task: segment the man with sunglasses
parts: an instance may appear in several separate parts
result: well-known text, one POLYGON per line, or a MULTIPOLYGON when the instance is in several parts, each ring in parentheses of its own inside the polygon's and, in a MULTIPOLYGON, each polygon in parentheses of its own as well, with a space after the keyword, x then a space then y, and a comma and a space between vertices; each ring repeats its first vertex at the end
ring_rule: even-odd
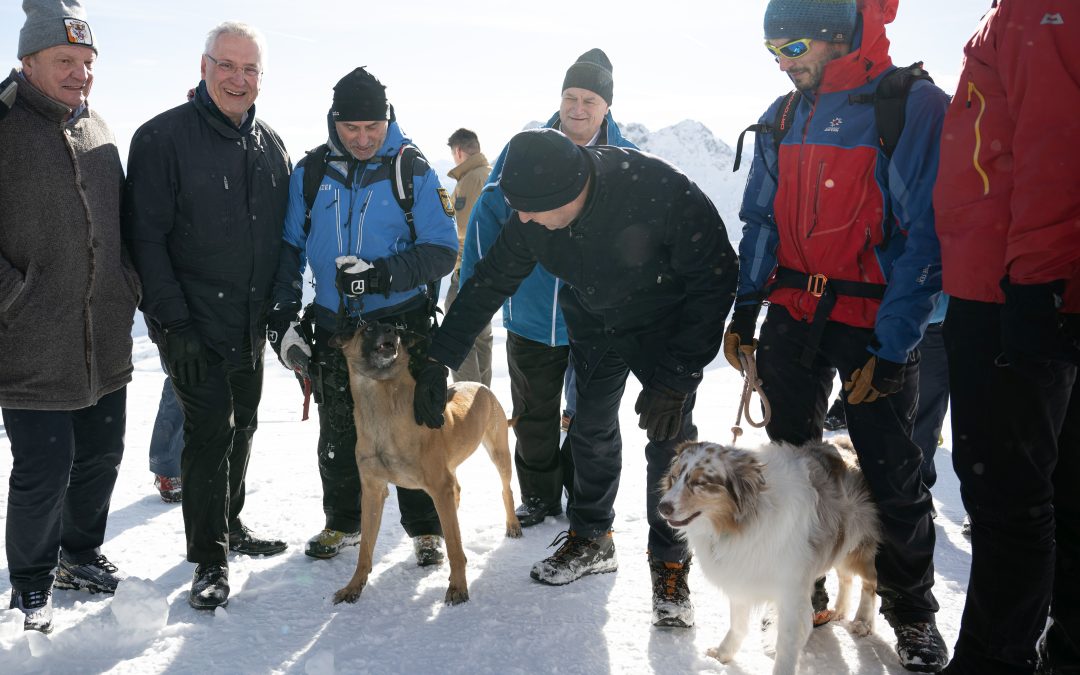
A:
POLYGON ((146 292, 141 306, 162 354, 185 417, 181 473, 188 560, 197 564, 188 603, 197 610, 226 605, 229 594, 227 552, 272 556, 285 550, 285 542, 258 538, 239 519, 245 496, 244 482, 262 389, 266 311, 280 246, 291 164, 278 135, 255 115, 254 102, 259 93, 266 52, 263 36, 246 24, 227 21, 210 31, 201 61, 202 80, 189 101, 150 120, 137 131, 131 143, 124 199, 124 231, 146 292))
MULTIPOLYGON (((745 223, 740 249, 740 280, 733 318, 725 338, 725 355, 736 369, 756 352, 758 372, 773 410, 767 429, 770 439, 798 444, 819 439, 835 372, 842 376, 849 433, 881 517, 882 545, 876 556, 881 612, 895 631, 900 664, 911 671, 938 672, 949 660, 935 621, 932 500, 920 476, 921 452, 911 439, 918 389, 918 344, 941 291, 940 255, 930 199, 937 170, 939 137, 948 97, 928 80, 917 80, 906 97, 904 130, 890 155, 875 120, 874 96, 880 81, 893 70, 884 27, 895 15, 897 0, 842 0, 770 0, 764 18, 766 47, 800 94, 779 98, 762 117, 761 125, 773 124, 782 105, 791 107, 781 117, 791 128, 778 143, 774 134, 760 132, 740 214, 745 223), (754 339, 759 308, 766 299, 770 304, 759 340, 754 339)), ((815 624, 828 622, 827 597, 821 584, 814 594, 815 624)))

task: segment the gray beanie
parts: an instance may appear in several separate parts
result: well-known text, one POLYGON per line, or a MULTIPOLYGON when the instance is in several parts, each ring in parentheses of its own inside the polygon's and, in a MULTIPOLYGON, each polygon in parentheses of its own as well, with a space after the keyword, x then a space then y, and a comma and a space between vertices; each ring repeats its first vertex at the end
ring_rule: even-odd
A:
POLYGON ((606 54, 600 48, 593 48, 581 55, 573 65, 567 70, 561 91, 571 87, 578 87, 597 93, 610 107, 613 97, 613 86, 612 65, 606 54))
POLYGON ((85 11, 80 0, 23 0, 22 6, 27 18, 20 32, 17 59, 53 46, 69 44, 87 46, 97 52, 97 45, 87 22, 85 11))
POLYGON ((828 42, 848 43, 852 41, 857 19, 857 11, 856 0, 770 0, 765 12, 764 23, 764 35, 765 39, 784 38, 794 40, 806 38, 828 42))

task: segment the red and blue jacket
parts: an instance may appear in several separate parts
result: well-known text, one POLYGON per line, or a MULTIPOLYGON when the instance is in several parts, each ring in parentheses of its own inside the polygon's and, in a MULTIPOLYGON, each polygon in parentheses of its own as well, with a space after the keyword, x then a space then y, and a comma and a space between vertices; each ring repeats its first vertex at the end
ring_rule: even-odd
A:
MULTIPOLYGON (((895 11, 895 0, 867 0, 860 9, 861 20, 850 53, 827 64, 817 93, 802 95, 792 118, 791 130, 777 147, 771 134, 759 134, 740 212, 744 225, 740 251, 739 305, 765 300, 785 307, 796 320, 812 320, 820 297, 802 288, 771 287, 778 267, 837 280, 884 285, 882 299, 839 295, 828 320, 875 331, 868 351, 888 360, 903 364, 920 340, 941 292, 940 250, 934 229, 932 194, 938 168, 939 138, 949 96, 928 81, 915 82, 906 101, 904 127, 891 158, 880 148, 873 104, 852 102, 852 96, 872 95, 881 79, 893 69, 883 24, 895 11)), ((772 124, 784 97, 778 98, 760 120, 772 124)))

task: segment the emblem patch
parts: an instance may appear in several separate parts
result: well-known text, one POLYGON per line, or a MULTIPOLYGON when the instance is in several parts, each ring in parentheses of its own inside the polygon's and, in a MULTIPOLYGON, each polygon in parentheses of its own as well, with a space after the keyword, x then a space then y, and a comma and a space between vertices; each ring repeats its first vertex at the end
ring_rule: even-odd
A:
POLYGON ((446 189, 439 187, 437 190, 443 209, 447 216, 453 217, 455 213, 454 207, 449 194, 446 189))
POLYGON ((87 23, 81 20, 72 18, 65 18, 64 22, 66 29, 67 38, 69 43, 83 45, 93 47, 93 38, 89 27, 87 23))
POLYGON ((459 196, 455 201, 454 206, 455 212, 459 211, 465 207, 466 203, 466 196, 459 196))

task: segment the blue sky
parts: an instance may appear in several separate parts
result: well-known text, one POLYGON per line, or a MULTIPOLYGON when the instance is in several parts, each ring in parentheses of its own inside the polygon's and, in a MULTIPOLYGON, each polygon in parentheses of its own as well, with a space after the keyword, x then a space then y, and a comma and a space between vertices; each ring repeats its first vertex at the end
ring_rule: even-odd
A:
MULTIPOLYGON (((491 158, 511 136, 531 120, 544 120, 557 108, 564 71, 582 53, 595 46, 605 50, 614 64, 614 113, 616 120, 641 122, 653 130, 690 118, 701 121, 728 144, 790 85, 761 44, 764 0, 634 0, 564 3, 516 3, 503 0, 413 1, 406 3, 287 2, 280 0, 187 0, 167 3, 154 0, 84 0, 100 52, 91 104, 109 121, 125 159, 130 136, 143 121, 183 101, 184 93, 198 81, 199 61, 207 31, 224 19, 244 20, 265 31, 270 50, 257 113, 282 135, 294 160, 325 139, 325 116, 334 82, 354 67, 365 65, 385 83, 403 128, 433 160, 449 159, 445 139, 460 125, 475 129, 491 158)), ((898 18, 888 29, 895 63, 903 65, 921 59, 939 84, 952 94, 959 73, 963 47, 991 0, 901 0, 898 18)), ((20 1, 7 0, 0 5, 0 51, 13 67, 23 14, 20 1)))

